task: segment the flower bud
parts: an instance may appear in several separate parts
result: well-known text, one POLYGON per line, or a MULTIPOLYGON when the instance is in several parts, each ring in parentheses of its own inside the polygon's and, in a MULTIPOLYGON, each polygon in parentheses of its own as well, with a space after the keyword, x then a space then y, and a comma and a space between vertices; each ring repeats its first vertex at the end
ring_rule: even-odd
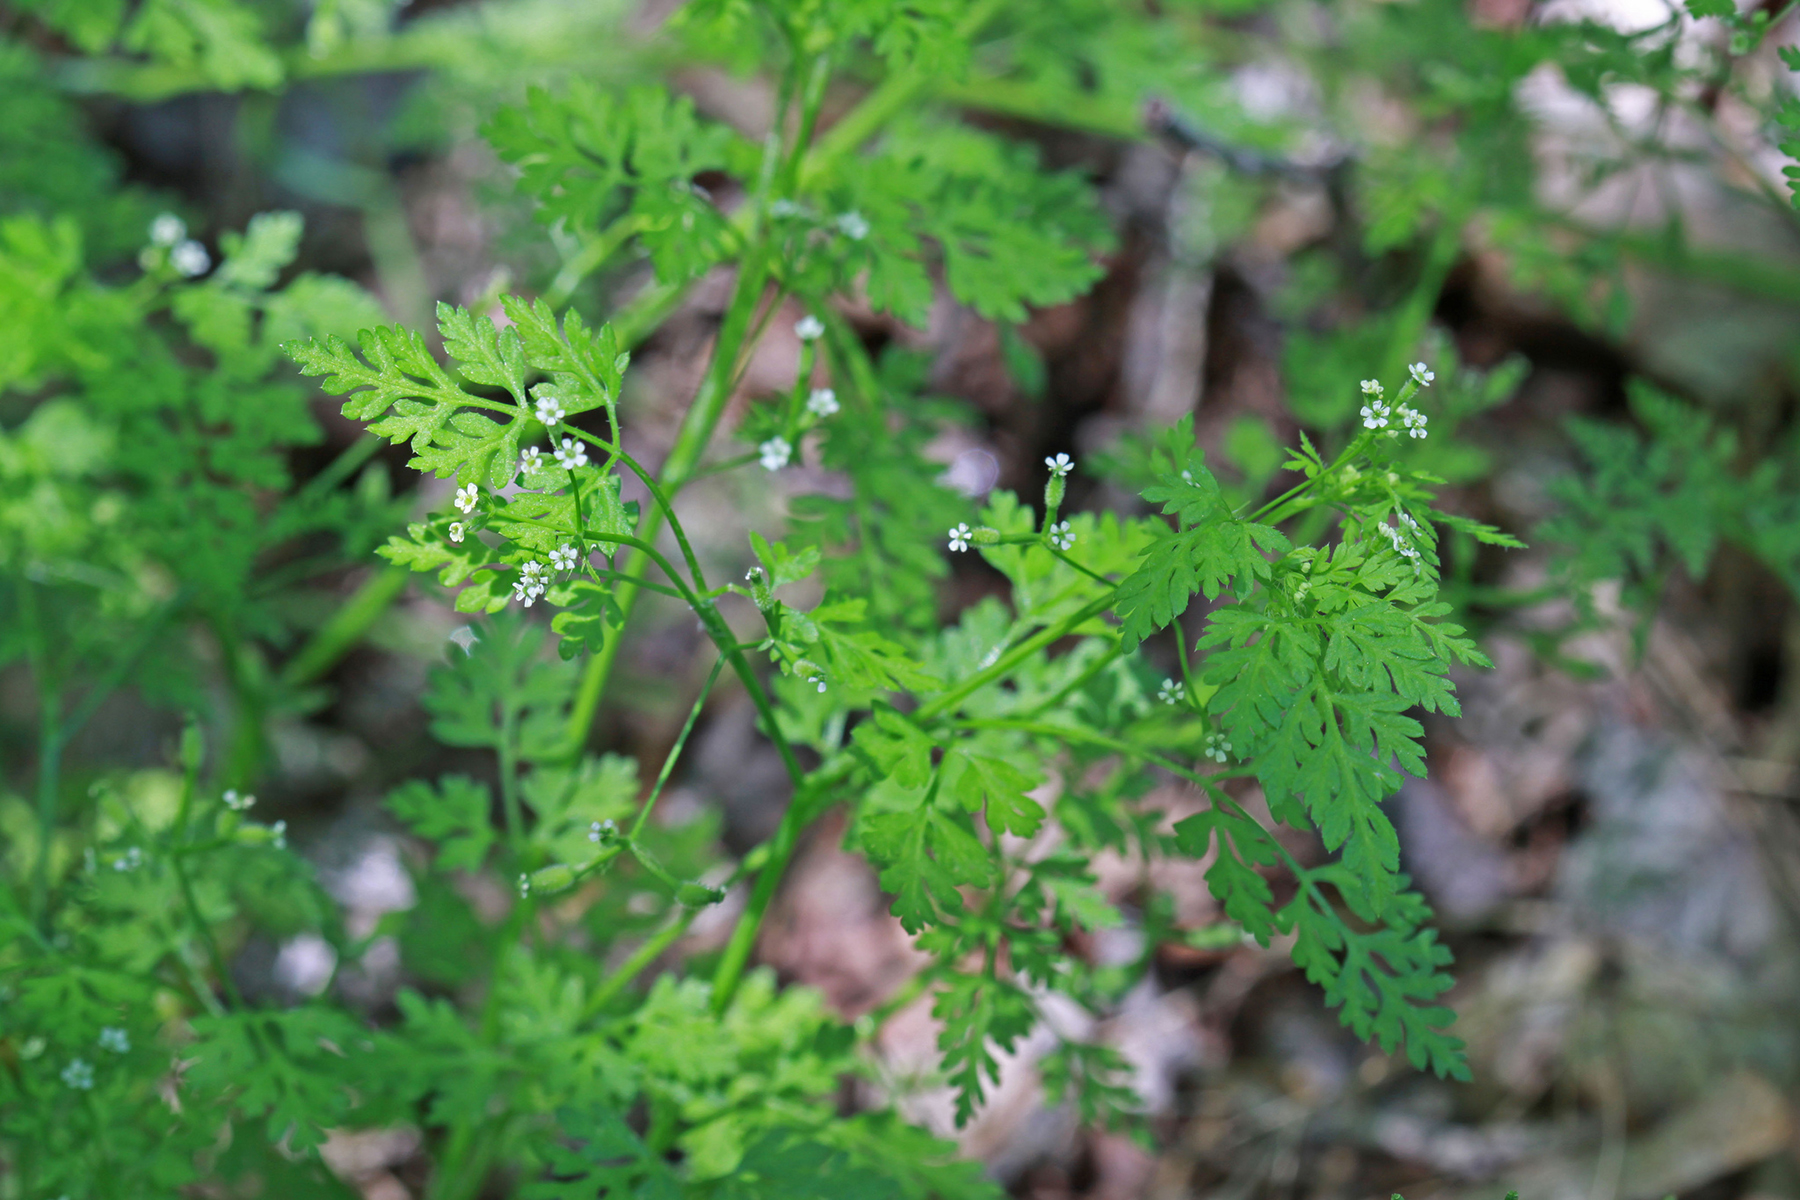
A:
POLYGON ((718 903, 725 897, 724 889, 693 882, 685 882, 677 888, 675 898, 683 906, 692 908, 703 907, 718 903))
POLYGON ((553 893, 565 890, 575 883, 576 874, 574 868, 567 864, 555 864, 537 870, 529 876, 531 892, 553 893))

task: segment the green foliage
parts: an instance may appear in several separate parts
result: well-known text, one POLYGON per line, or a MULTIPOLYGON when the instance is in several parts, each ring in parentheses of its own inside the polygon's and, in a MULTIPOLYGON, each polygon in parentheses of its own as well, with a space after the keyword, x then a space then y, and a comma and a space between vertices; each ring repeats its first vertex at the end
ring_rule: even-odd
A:
POLYGON ((1800 591, 1800 512, 1792 448, 1780 447, 1757 460, 1748 455, 1732 430, 1642 381, 1634 381, 1629 398, 1642 429, 1590 420, 1573 420, 1569 430, 1583 469, 1557 479, 1552 491, 1561 508, 1540 534, 1561 549, 1561 567, 1573 596, 1591 606, 1594 583, 1614 580, 1625 587, 1622 598, 1630 609, 1653 610, 1669 573, 1678 566, 1696 580, 1703 579, 1720 544, 1731 544, 1759 561, 1790 588, 1800 591))
MULTIPOLYGON (((1022 393, 1048 395, 1049 365, 1018 334, 1034 310, 1083 297, 1118 240, 1085 172, 1011 133, 1035 122, 1135 137, 1141 96, 1155 91, 1207 127, 1168 129, 1237 173, 1195 172, 1247 217, 1298 132, 1237 111, 1223 45, 1259 36, 1230 4, 697 0, 620 88, 519 69, 481 128, 564 257, 543 294, 437 307, 436 335, 392 323, 350 282, 295 270, 300 218, 266 212, 206 248, 149 200, 128 187, 55 83, 103 90, 272 89, 297 74, 494 59, 511 6, 481 36, 393 33, 387 4, 336 0, 300 19, 239 0, 38 0, 13 7, 32 42, 80 52, 53 65, 0 40, 0 660, 35 691, 34 804, 0 794, 7 885, 0 903, 0 1161, 26 1195, 346 1195, 316 1152, 331 1129, 418 1128, 437 1197, 473 1197, 492 1174, 532 1197, 988 1199, 1000 1189, 891 1109, 865 1033, 750 963, 762 922, 806 828, 834 806, 928 963, 911 985, 939 1024, 937 1069, 960 1127, 975 1119, 1010 1056, 1049 1030, 1043 1088, 1087 1123, 1143 1130, 1126 1059, 1065 1033, 1046 1010, 1069 1002, 1103 1019, 1150 969, 1156 942, 1277 941, 1353 1033, 1444 1077, 1470 1075, 1445 999, 1450 958, 1406 876, 1385 801, 1427 767, 1421 714, 1458 715, 1451 671, 1488 665, 1440 582, 1440 539, 1517 548, 1508 533, 1434 507, 1437 489, 1491 473, 1497 455, 1458 431, 1519 386, 1523 362, 1467 371, 1445 347, 1410 368, 1469 228, 1489 229, 1516 278, 1600 333, 1628 318, 1621 280, 1650 242, 1544 213, 1521 86, 1547 65, 1597 103, 1625 84, 1673 97, 1716 82, 1767 32, 1759 14, 1692 0, 1690 15, 1730 27, 1727 52, 1687 53, 1676 23, 1628 35, 1583 22, 1476 30, 1456 1, 1335 8, 1332 43, 1296 48, 1332 120, 1375 85, 1419 120, 1419 139, 1374 144, 1339 129, 1353 156, 1332 185, 1358 232, 1303 256, 1283 303, 1299 448, 1285 452, 1261 419, 1239 420, 1210 466, 1189 418, 1080 464, 1134 499, 1127 511, 1065 511, 1073 462, 1053 456, 1041 505, 1007 490, 976 502, 940 484, 932 441, 978 415, 930 390, 931 364, 897 339, 875 353, 844 315, 859 310, 922 326, 944 296, 991 323, 1022 393), (268 722, 322 702, 310 685, 391 599, 397 571, 433 579, 469 615, 424 688, 432 738, 467 754, 456 775, 398 780, 383 808, 412 841, 413 907, 352 931, 277 823, 246 818, 268 722), (742 687, 794 790, 776 834, 737 861, 719 861, 717 814, 676 826, 656 809, 715 686, 742 687), (685 606, 714 666, 662 765, 587 751, 598 707, 645 592, 685 606), (629 349, 702 276, 734 278, 697 394, 662 467, 637 461, 622 430, 629 349), (832 476, 735 552, 743 584, 708 581, 719 546, 689 536, 679 492, 700 473, 781 471, 803 462, 832 476), (107 697, 128 686, 155 705, 197 713, 169 769, 64 772, 66 747, 107 697), (775 108, 756 143, 653 77, 673 61, 759 73, 775 108), (747 399, 735 459, 715 445, 757 340, 787 300, 808 313, 792 386, 747 399), (330 951, 332 975, 315 995, 242 995, 237 964, 251 945, 303 938, 330 951), (1177 929, 1148 867, 1169 855, 1197 860, 1229 924, 1177 929), (304 484, 292 472, 321 434, 283 352, 368 434, 304 484), (604 323, 565 303, 585 277, 647 259, 656 282, 604 323), (391 1005, 363 1012, 337 981, 389 938, 407 971, 391 1005), (1137 921, 1147 948, 1133 963, 1092 967, 1069 947, 1137 921), (1103 850, 1144 868, 1141 913, 1114 906, 1092 866, 1103 850), (324 580, 380 555, 390 567, 323 623, 324 580), (368 457, 380 442, 407 446, 421 486, 397 501, 368 457), (962 562, 1003 590, 943 619, 944 578, 962 562), (1204 806, 1172 825, 1145 797, 1176 784, 1204 806), (683 955, 702 912, 730 929, 712 951, 683 955), (881 1084, 883 1101, 843 1112, 851 1078, 881 1084)), ((1570 427, 1583 466, 1556 486, 1557 593, 1587 604, 1605 579, 1647 608, 1676 564, 1697 578, 1729 543, 1800 589, 1800 517, 1788 446, 1751 461, 1726 421, 1634 383, 1636 429, 1585 421, 1570 427)), ((1743 95, 1771 125, 1800 131, 1794 99, 1743 95)), ((1636 145, 1587 165, 1596 179, 1633 167, 1636 145)))

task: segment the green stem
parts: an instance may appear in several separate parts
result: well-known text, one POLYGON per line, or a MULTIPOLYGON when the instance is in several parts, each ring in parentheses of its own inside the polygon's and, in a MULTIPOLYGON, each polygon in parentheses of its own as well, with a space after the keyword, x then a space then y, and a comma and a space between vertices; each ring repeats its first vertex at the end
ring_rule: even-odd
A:
MULTIPOLYGON (((942 77, 939 73, 917 67, 890 76, 822 136, 802 167, 799 178, 804 186, 836 164, 837 160, 859 148, 925 91, 938 83, 942 77)), ((955 36, 962 41, 972 41, 1005 6, 1005 0, 976 0, 959 24, 955 36)))
MULTIPOLYGON (((729 400, 732 372, 770 274, 762 233, 762 215, 781 155, 781 133, 778 121, 766 139, 758 187, 746 206, 752 213, 746 252, 739 266, 732 297, 716 339, 708 372, 684 418, 660 474, 662 495, 644 518, 639 534, 643 541, 653 544, 676 493, 693 476, 729 400)), ((640 593, 631 581, 642 577, 649 566, 642 555, 633 555, 625 565, 626 581, 622 581, 614 597, 621 619, 598 653, 589 660, 571 710, 567 731, 570 756, 578 755, 585 743, 617 656, 622 634, 640 593)))
POLYGON ((1425 263, 1416 284, 1396 316, 1393 331, 1381 369, 1381 378, 1386 379, 1401 375, 1429 323, 1448 275, 1461 249, 1461 237, 1466 218, 1465 205, 1456 204, 1447 208, 1429 246, 1425 263))
POLYGON ((924 724, 952 711, 965 699, 988 684, 1009 674, 1015 666, 1038 651, 1068 635, 1081 625, 1108 610, 1113 602, 1117 589, 1115 584, 1108 592, 1059 622, 1046 628, 1004 654, 991 666, 923 705, 913 713, 915 723, 924 724))
POLYGON ((712 1005, 714 1012, 722 1014, 730 1005, 752 953, 764 917, 773 900, 786 867, 798 845, 801 834, 825 806, 816 800, 827 788, 850 774, 855 761, 846 753, 819 769, 796 791, 774 835, 766 845, 767 855, 745 910, 735 926, 714 975, 712 1005))
POLYGON ((516 743, 517 733, 518 709, 507 703, 503 713, 498 748, 500 787, 509 847, 513 860, 521 870, 527 869, 524 860, 524 826, 522 808, 517 789, 518 756, 516 743))
POLYGON ((697 908, 684 908, 662 929, 648 939, 593 992, 584 1008, 582 1021, 590 1020, 602 1013, 631 982, 658 958, 685 933, 701 910, 697 908))
POLYGON ((279 681, 288 688, 298 687, 318 679, 354 647, 395 600, 405 591, 411 572, 404 567, 389 565, 370 575, 312 636, 282 669, 279 681))
POLYGON ((37 800, 38 844, 35 858, 32 891, 32 909, 35 923, 47 921, 51 854, 53 850, 57 804, 59 799, 61 758, 64 742, 55 715, 60 702, 56 693, 51 692, 41 698, 37 800))
MULTIPOLYGON (((183 854, 176 853, 169 856, 170 866, 176 877, 185 908, 199 938, 207 950, 210 962, 231 1007, 242 1010, 243 1004, 222 951, 199 906, 183 854)), ((175 840, 179 843, 186 840, 200 762, 200 754, 185 755, 182 790, 180 795, 175 825, 175 840)))
POLYGON ((647 821, 687 741, 695 726, 706 701, 726 661, 723 651, 714 664, 705 683, 693 704, 681 730, 666 756, 658 776, 649 795, 645 800, 627 834, 629 841, 635 839, 647 821))

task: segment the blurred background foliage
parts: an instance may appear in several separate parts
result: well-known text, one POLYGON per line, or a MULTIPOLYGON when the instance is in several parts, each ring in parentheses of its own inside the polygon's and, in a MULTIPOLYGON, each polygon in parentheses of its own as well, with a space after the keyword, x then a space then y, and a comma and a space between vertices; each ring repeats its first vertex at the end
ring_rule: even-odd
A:
MULTIPOLYGON (((847 313, 862 337, 946 398, 928 451, 965 494, 1039 485, 1044 453, 1129 457, 1120 438, 1194 414, 1201 442, 1247 497, 1280 488, 1280 444, 1340 441, 1357 418, 1349 379, 1395 377, 1424 343, 1442 381, 1432 449, 1456 504, 1531 541, 1527 554, 1455 553, 1455 597, 1500 666, 1464 684, 1466 721, 1431 724, 1433 779, 1396 800, 1409 867, 1443 914, 1461 965, 1457 1003, 1477 1067, 1466 1089, 1413 1077, 1343 1035, 1277 954, 1204 936, 1217 912, 1197 876, 1166 879, 1186 930, 1151 946, 1157 971, 1107 1036, 1133 1064, 1156 1138, 1148 1147, 1040 1105, 1028 1051, 962 1145, 1022 1197, 1488 1195, 1499 1179, 1531 1198, 1800 1196, 1795 1127, 1800 694, 1794 686, 1800 558, 1800 214, 1790 193, 1800 126, 1793 6, 1579 0, 1046 0, 997 5, 968 59, 913 61, 926 113, 1001 132, 1093 182, 1113 229, 1093 292, 1055 308, 982 315, 936 292, 916 329, 867 310, 847 313)), ((256 788, 318 870, 315 878, 239 878, 234 977, 270 997, 306 995, 322 952, 361 956, 330 983, 379 1015, 405 980, 451 986, 470 969, 455 930, 473 909, 444 900, 377 801, 412 775, 490 768, 432 729, 427 673, 461 620, 370 558, 375 542, 422 502, 399 458, 374 450, 274 357, 279 340, 393 320, 425 328, 439 299, 488 310, 504 288, 639 322, 626 402, 648 453, 666 452, 729 284, 707 274, 681 285, 608 227, 531 205, 481 130, 535 85, 614 98, 659 83, 752 141, 775 108, 756 26, 687 21, 677 5, 639 0, 10 0, 0 11, 0 545, 6 576, 0 647, 0 837, 20 897, 43 896, 36 813, 100 788, 103 821, 169 819, 181 712, 199 711, 231 785, 256 788), (175 252, 191 237, 219 268, 191 283, 175 252), (185 225, 173 239, 149 232, 165 211, 185 225)), ((885 1010, 913 959, 866 870, 819 837, 798 866, 760 956, 846 1014, 893 1016, 876 1042, 892 1081, 922 1070, 933 1052, 928 1020, 885 1010)), ((697 875, 718 843, 740 849, 767 835, 780 808, 780 772, 737 696, 710 709, 666 812, 669 861, 697 875)), ((674 608, 653 606, 594 744, 648 762, 670 744, 687 706, 695 635, 674 608)), ((365 1196, 405 1195, 420 1173, 418 1138, 401 1128, 337 1137, 326 1161, 365 1196)), ((774 495, 698 489, 705 554, 730 561, 774 495)), ((603 940, 647 930, 657 910, 625 891, 594 923, 603 940)), ((745 368, 744 395, 782 386, 798 349, 774 343, 745 368)), ((960 564, 933 604, 955 612, 995 590, 979 567, 960 564)), ((1139 953, 1149 920, 1077 950, 1099 966, 1139 953)), ((728 146, 693 179, 731 202, 728 146)), ((945 1131, 947 1110, 927 1092, 910 1113, 945 1131)), ((828 103, 825 130, 859 98, 852 79, 828 103)), ((868 63, 909 52, 870 30, 868 63)), ((1103 483, 1078 501, 1129 507, 1103 483)))

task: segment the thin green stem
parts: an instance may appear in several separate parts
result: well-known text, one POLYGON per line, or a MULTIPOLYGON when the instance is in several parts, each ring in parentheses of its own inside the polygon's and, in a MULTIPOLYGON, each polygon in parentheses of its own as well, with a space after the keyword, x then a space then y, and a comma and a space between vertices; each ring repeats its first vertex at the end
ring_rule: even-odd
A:
MULTIPOLYGON (((242 1010, 243 1004, 221 949, 211 928, 201 911, 184 856, 178 853, 169 856, 170 866, 176 877, 185 908, 199 938, 205 947, 214 971, 231 1007, 242 1010)), ((187 756, 175 825, 175 842, 180 843, 186 840, 197 780, 200 755, 187 756)))
POLYGON ((725 653, 721 652, 693 704, 681 730, 666 756, 650 794, 646 798, 627 834, 627 839, 635 839, 647 821, 695 726, 706 701, 726 661, 725 653))
POLYGON ((795 793, 774 835, 766 845, 767 853, 746 908, 735 926, 714 975, 712 1005, 714 1012, 722 1014, 729 1007, 746 969, 763 920, 775 896, 786 866, 798 846, 801 834, 824 807, 820 800, 828 788, 850 774, 855 762, 847 753, 834 759, 812 774, 795 793))
POLYGON ((514 861, 524 870, 524 826, 522 806, 518 793, 518 759, 516 741, 517 737, 518 709, 507 703, 503 713, 498 748, 500 787, 509 848, 514 861))
POLYGON ((41 699, 38 755, 37 802, 38 842, 34 865, 32 889, 32 908, 35 922, 42 923, 48 920, 50 862, 54 846, 55 824, 60 788, 60 773, 63 742, 54 712, 60 701, 53 691, 41 699))
POLYGON ((669 923, 639 946, 592 994, 584 1007, 582 1021, 590 1020, 602 1013, 631 982, 658 958, 685 933, 701 910, 696 908, 683 908, 669 923))
POLYGON ((280 682, 291 689, 314 681, 330 669, 350 651, 405 590, 411 573, 407 568, 389 564, 371 574, 345 602, 318 629, 282 669, 280 682))
POLYGON ((1115 582, 1081 564, 1063 551, 1046 541, 1045 546, 1053 556, 1076 570, 1110 589, 1116 586, 1115 582))
POLYGON ((913 721, 923 725, 954 710, 966 698, 990 683, 1010 673, 1020 662, 1071 633, 1082 624, 1097 617, 1112 605, 1117 589, 1115 584, 1103 595, 1068 617, 1041 631, 1004 654, 991 666, 923 705, 913 713, 913 721))
MULTIPOLYGON (((872 91, 854 108, 824 133, 803 164, 799 177, 803 186, 836 165, 839 159, 859 148, 912 103, 920 94, 937 84, 942 77, 938 72, 916 67, 892 75, 872 91)), ((1005 6, 1005 0, 976 0, 957 27, 956 38, 966 41, 973 40, 1005 6)))

